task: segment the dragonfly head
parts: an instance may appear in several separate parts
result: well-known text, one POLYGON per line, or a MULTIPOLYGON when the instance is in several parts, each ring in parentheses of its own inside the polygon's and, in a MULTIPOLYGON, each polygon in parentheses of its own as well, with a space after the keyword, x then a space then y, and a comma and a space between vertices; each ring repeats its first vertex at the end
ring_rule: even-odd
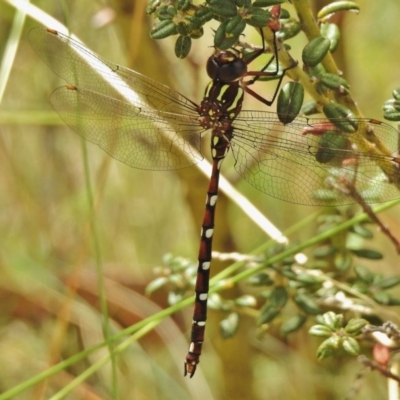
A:
POLYGON ((208 59, 207 64, 207 72, 210 78, 214 81, 221 81, 227 83, 233 82, 239 80, 245 76, 247 72, 247 66, 244 60, 234 53, 230 51, 224 51, 218 50, 208 59))

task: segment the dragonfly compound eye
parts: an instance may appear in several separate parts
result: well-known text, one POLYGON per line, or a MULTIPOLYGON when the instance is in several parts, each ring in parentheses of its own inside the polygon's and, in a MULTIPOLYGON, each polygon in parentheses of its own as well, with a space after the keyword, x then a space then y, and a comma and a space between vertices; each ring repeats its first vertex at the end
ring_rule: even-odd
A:
POLYGON ((210 78, 214 80, 222 81, 227 83, 236 81, 247 75, 247 66, 244 60, 240 58, 233 53, 228 51, 220 52, 215 54, 208 59, 207 66, 207 72, 210 78))

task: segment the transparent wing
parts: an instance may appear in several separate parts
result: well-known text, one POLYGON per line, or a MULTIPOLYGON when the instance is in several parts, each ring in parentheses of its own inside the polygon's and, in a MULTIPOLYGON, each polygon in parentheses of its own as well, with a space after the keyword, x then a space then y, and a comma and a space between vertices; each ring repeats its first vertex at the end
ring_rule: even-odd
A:
MULTIPOLYGON (((399 159, 395 156, 382 155, 373 142, 360 143, 363 139, 355 134, 342 132, 336 128, 332 138, 325 139, 322 134, 308 133, 306 129, 328 121, 320 119, 311 119, 299 117, 291 124, 282 125, 273 113, 250 111, 242 111, 234 123, 234 136, 232 140, 232 149, 235 159, 235 169, 244 179, 257 189, 274 197, 297 204, 314 205, 326 205, 328 201, 314 196, 316 190, 323 188, 335 189, 335 198, 331 200, 331 205, 340 205, 356 203, 349 193, 351 188, 362 194, 368 195, 367 203, 380 202, 400 197, 399 187, 400 177, 399 159), (374 150, 367 154, 359 150, 367 145, 374 150), (384 164, 392 167, 390 171, 384 171, 384 164)), ((399 133, 389 125, 371 120, 357 120, 361 124, 366 124, 373 137, 385 144, 386 151, 396 153, 399 133)))
POLYGON ((182 115, 166 113, 155 110, 140 108, 128 103, 89 90, 72 87, 60 87, 54 91, 51 97, 52 104, 66 124, 88 141, 96 144, 114 158, 134 168, 154 170, 167 170, 187 167, 195 164, 203 159, 200 153, 200 133, 202 129, 198 124, 194 125, 190 117, 182 115))
POLYGON ((194 165, 203 158, 196 152, 200 150, 200 135, 203 130, 198 123, 198 115, 195 104, 175 91, 132 70, 119 66, 104 59, 89 50, 81 44, 60 33, 36 27, 29 33, 29 40, 38 55, 52 70, 70 85, 54 91, 51 98, 52 105, 66 123, 81 136, 98 145, 113 157, 135 168, 164 170, 180 168, 194 165))

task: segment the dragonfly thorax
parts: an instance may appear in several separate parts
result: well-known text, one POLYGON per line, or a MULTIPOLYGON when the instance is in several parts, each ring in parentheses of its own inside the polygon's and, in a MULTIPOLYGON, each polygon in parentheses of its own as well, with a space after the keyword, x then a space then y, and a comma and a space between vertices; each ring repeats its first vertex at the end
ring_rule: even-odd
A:
POLYGON ((244 92, 238 81, 226 83, 216 80, 212 80, 208 85, 205 91, 204 97, 198 108, 198 111, 200 115, 199 123, 206 129, 213 129, 217 134, 226 132, 231 126, 233 121, 237 116, 241 110, 244 94, 244 92))

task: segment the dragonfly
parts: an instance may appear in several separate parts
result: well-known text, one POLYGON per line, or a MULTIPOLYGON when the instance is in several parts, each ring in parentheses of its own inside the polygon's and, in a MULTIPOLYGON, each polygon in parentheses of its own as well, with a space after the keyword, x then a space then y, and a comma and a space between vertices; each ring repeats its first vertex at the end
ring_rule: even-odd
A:
POLYGON ((134 168, 152 170, 171 170, 193 166, 203 159, 201 148, 202 136, 210 131, 212 166, 202 224, 195 291, 195 302, 190 346, 184 364, 184 374, 193 377, 200 359, 205 330, 215 212, 218 195, 221 164, 231 149, 234 159, 234 167, 240 176, 263 193, 288 202, 307 205, 327 205, 326 198, 313 195, 315 189, 331 190, 334 185, 335 196, 330 205, 353 204, 355 200, 348 190, 337 190, 337 185, 348 188, 349 182, 357 193, 369 193, 368 202, 386 201, 399 197, 400 175, 400 162, 396 154, 399 135, 395 129, 385 123, 370 119, 353 119, 354 132, 348 132, 346 118, 331 122, 321 118, 296 117, 291 123, 281 124, 275 112, 242 110, 244 94, 249 93, 269 107, 272 103, 254 92, 249 86, 261 76, 268 75, 269 71, 248 71, 248 64, 260 55, 263 50, 246 60, 236 49, 222 51, 216 49, 207 61, 207 71, 211 80, 206 88, 203 100, 198 104, 166 86, 134 71, 106 60, 87 48, 81 43, 57 31, 43 28, 34 28, 29 35, 30 43, 40 58, 68 84, 53 91, 50 99, 53 106, 67 125, 85 139, 97 145, 114 158, 134 168), (331 185, 326 176, 334 176, 335 184, 331 185))

